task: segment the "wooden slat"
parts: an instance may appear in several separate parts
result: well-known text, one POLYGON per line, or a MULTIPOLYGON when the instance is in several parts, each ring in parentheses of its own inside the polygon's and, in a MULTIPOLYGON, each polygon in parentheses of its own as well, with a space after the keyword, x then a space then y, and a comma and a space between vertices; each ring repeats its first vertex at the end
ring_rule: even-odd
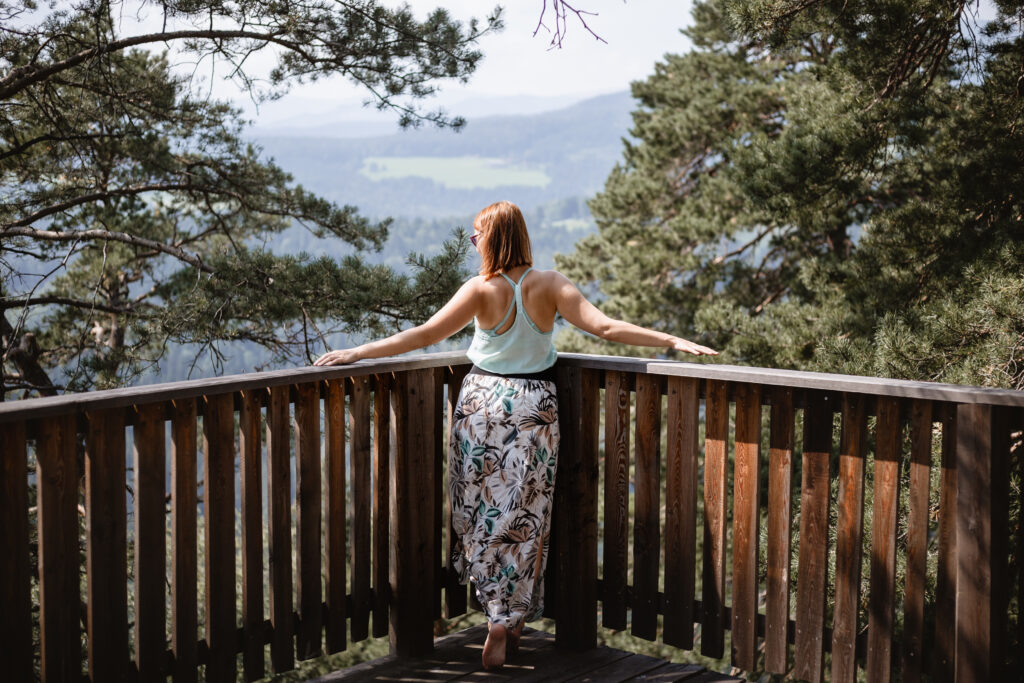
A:
POLYGON ((327 609, 326 648, 328 653, 333 653, 346 649, 346 594, 346 481, 345 458, 345 389, 343 380, 329 380, 326 385, 324 428, 325 432, 325 469, 326 491, 325 512, 326 516, 325 551, 325 597, 327 609))
POLYGON ((707 384, 704 480, 704 516, 701 655, 718 659, 724 656, 726 536, 727 513, 726 508, 727 465, 726 452, 728 440, 729 406, 726 382, 710 380, 707 384))
POLYGON ((793 389, 776 387, 771 390, 771 420, 769 442, 769 471, 766 599, 765 667, 769 672, 782 674, 788 671, 788 630, 790 607, 790 582, 792 495, 792 463, 794 440, 793 389))
MULTIPOLYGON (((367 638, 369 634, 369 615, 372 604, 371 589, 371 503, 372 479, 370 431, 370 389, 368 377, 357 377, 348 382, 349 395, 350 473, 351 507, 350 514, 352 535, 350 561, 352 608, 350 619, 351 637, 354 642, 367 638)), ((422 514, 432 515, 430 511, 423 511, 422 514)), ((426 442, 421 442, 418 447, 423 448, 426 442)))
MULTIPOLYGON (((1014 446, 1017 450, 1016 458, 1017 468, 1016 476, 1018 481, 1024 481, 1024 408, 1017 408, 1013 413, 1012 430, 1016 437, 1016 442, 1014 446)), ((1018 604, 1024 600, 1024 561, 1020 561, 1020 555, 1024 553, 1024 520, 1018 520, 1016 526, 1017 575, 1016 579, 1018 604)), ((1016 635, 1018 646, 1013 656, 1011 664, 1019 671, 1024 671, 1024 620, 1019 610, 1016 628, 1016 635)), ((1018 510, 1024 510, 1024 487, 1019 487, 1018 492, 1018 510)))
POLYGON ((79 621, 80 596, 77 559, 78 555, 78 476, 76 464, 76 424, 74 414, 39 420, 36 442, 40 604, 41 680, 45 683, 61 682, 76 683, 80 680, 81 647, 79 621))
MULTIPOLYGON (((445 494, 444 499, 446 507, 447 526, 446 571, 447 582, 445 590, 445 618, 451 618, 465 613, 467 608, 467 588, 459 582, 453 565, 454 540, 454 530, 452 520, 451 497, 445 494)), ((452 368, 448 378, 448 399, 447 406, 448 436, 453 428, 454 418, 458 400, 464 378, 468 372, 468 368, 463 366, 452 368)), ((449 473, 453 467, 457 467, 458 463, 449 462, 449 473)))
POLYGON ((374 595, 373 618, 373 637, 382 637, 388 635, 389 550, 390 535, 389 530, 390 389, 390 375, 375 375, 374 379, 373 426, 374 489, 373 498, 373 575, 374 595))
POLYGON ((603 590, 602 623, 605 628, 625 630, 627 625, 628 546, 629 518, 629 449, 630 395, 628 378, 625 373, 608 371, 605 376, 605 462, 603 507, 604 519, 602 584, 603 590))
POLYGON ((166 490, 165 413, 163 405, 149 405, 138 408, 134 423, 134 460, 135 477, 134 498, 135 533, 135 659, 140 681, 164 681, 166 676, 166 635, 165 630, 166 608, 166 524, 165 501, 166 490))
POLYGON ((672 378, 668 380, 668 412, 666 466, 666 488, 664 622, 663 639, 666 644, 685 649, 693 648, 696 557, 696 506, 698 463, 699 382, 695 378, 672 378))
POLYGON ((282 386, 271 388, 267 412, 267 441, 268 555, 270 598, 269 615, 272 628, 271 659, 273 671, 278 673, 292 669, 294 665, 294 656, 292 620, 293 608, 292 579, 290 455, 289 389, 282 386))
POLYGON ((761 391, 758 385, 743 384, 736 387, 736 427, 734 469, 733 519, 733 593, 731 646, 734 666, 750 671, 756 669, 757 643, 755 619, 758 609, 758 558, 760 509, 759 505, 760 491, 761 391))
MULTIPOLYGON (((444 412, 440 409, 444 404, 444 394, 445 368, 435 368, 433 381, 434 393, 434 404, 437 408, 433 414, 433 428, 434 438, 431 443, 433 447, 434 484, 435 488, 433 514, 434 556, 440 559, 443 555, 442 538, 444 486, 445 441, 444 436, 444 412)), ((444 576, 438 575, 435 579, 435 585, 431 590, 432 612, 434 619, 442 619, 442 590, 444 586, 444 576)))
POLYGON ((432 451, 421 446, 434 440, 434 372, 428 369, 407 372, 396 376, 391 396, 394 443, 394 469, 390 494, 390 514, 393 554, 390 566, 391 597, 389 634, 392 652, 400 656, 416 656, 431 652, 433 645, 431 602, 425 597, 434 585, 434 576, 437 560, 433 555, 432 509, 434 496, 432 451))
POLYGON ((927 401, 914 400, 911 411, 911 454, 909 492, 909 513, 907 523, 907 540, 905 582, 902 681, 913 683, 921 679, 923 667, 924 615, 926 596, 926 577, 927 547, 929 531, 929 485, 931 465, 932 425, 932 403, 927 401))
POLYGON ((256 391, 246 391, 241 394, 239 422, 241 515, 243 660, 243 674, 246 682, 265 677, 264 650, 263 570, 262 459, 261 415, 264 392, 256 391))
POLYGON ((319 385, 315 382, 297 385, 295 411, 295 428, 297 487, 297 563, 296 568, 300 620, 296 646, 299 659, 309 659, 320 655, 322 647, 321 509, 320 433, 319 429, 320 413, 319 385))
POLYGON ((197 409, 195 400, 190 398, 174 401, 171 412, 172 448, 172 466, 171 470, 173 571, 172 576, 172 647, 175 664, 173 673, 175 683, 193 683, 198 679, 197 594, 197 409))
POLYGON ((557 554, 553 559, 557 565, 557 583, 547 588, 546 595, 557 594, 557 623, 566 625, 557 630, 557 642, 560 647, 577 650, 593 647, 596 640, 596 616, 591 620, 589 597, 580 575, 590 557, 580 557, 586 552, 589 530, 589 500, 582 499, 589 476, 581 429, 583 378, 581 369, 559 367, 557 371, 557 386, 560 436, 552 527, 552 535, 558 539, 557 554), (591 623, 595 627, 592 634, 590 630, 591 623))
POLYGON ((205 583, 206 639, 208 654, 206 674, 208 680, 233 680, 236 674, 237 621, 235 614, 236 596, 235 579, 234 470, 234 423, 233 398, 230 393, 206 397, 203 417, 204 471, 205 583))
POLYGON ((993 410, 992 406, 958 405, 957 410, 957 563, 955 680, 959 683, 972 683, 991 680, 991 609, 992 583, 991 566, 988 562, 992 538, 992 509, 991 505, 993 444, 992 439, 993 410))
POLYGON ((580 466, 578 483, 581 487, 576 498, 576 525, 572 536, 577 555, 574 567, 577 579, 577 590, 570 596, 571 604, 576 606, 581 639, 579 643, 580 647, 596 647, 597 621, 598 490, 599 472, 599 452, 598 436, 600 407, 599 384, 599 371, 585 369, 580 372, 580 391, 578 398, 580 405, 580 466))
POLYGON ((856 394, 846 394, 843 398, 841 444, 839 463, 838 522, 836 549, 836 577, 832 643, 832 682, 856 681, 856 639, 859 632, 858 613, 860 603, 866 431, 867 421, 864 398, 856 394))
MULTIPOLYGON (((1016 476, 1018 481, 1024 481, 1024 408, 1017 408, 1013 413, 1012 431, 1016 436, 1016 441, 1014 445, 1017 450, 1016 460, 1017 468, 1016 476)), ((1017 520, 1016 551, 1018 555, 1016 583, 1018 605, 1024 600, 1024 563, 1019 556, 1024 553, 1024 520, 1017 520)), ((1019 671, 1024 671, 1024 619, 1018 610, 1018 616, 1016 628, 1016 635, 1018 646, 1012 660, 1012 665, 1019 671)), ((1024 510, 1024 487, 1019 487, 1018 492, 1018 510, 1024 510)))
POLYGON ((867 657, 866 670, 869 680, 884 682, 891 679, 893 625, 895 601, 895 574, 897 519, 899 488, 899 463, 901 443, 899 401, 891 398, 879 398, 878 403, 878 415, 873 495, 871 561, 867 657))
POLYGON ((801 515, 798 572, 794 673, 795 678, 815 683, 822 680, 823 658, 823 641, 827 571, 830 481, 829 476, 829 463, 832 441, 832 411, 827 398, 818 392, 807 392, 804 414, 804 450, 802 458, 801 515))
MULTIPOLYGON (((957 554, 956 545, 957 523, 957 478, 956 429, 957 419, 955 406, 947 404, 941 409, 942 429, 941 477, 940 479, 939 504, 938 553, 935 596, 935 613, 941 615, 956 615, 957 554)), ((948 683, 953 681, 955 672, 955 643, 956 623, 954 618, 935 619, 935 636, 931 672, 933 679, 937 683, 948 683)))
POLYGON ((988 561, 991 567, 990 628, 989 672, 993 680, 1007 680, 1022 672, 1018 671, 1011 672, 1007 670, 1006 656, 1008 644, 1008 610, 1003 607, 1010 604, 1011 593, 1009 582, 1009 513, 1010 449, 1011 443, 1009 427, 1011 409, 997 405, 992 411, 991 441, 992 445, 991 468, 991 487, 989 495, 989 502, 991 513, 991 537, 988 561))
POLYGON ((0 427, 0 503, 0 556, 6 558, 0 565, 0 609, 5 617, 0 620, 0 661, 4 662, 5 672, 15 681, 28 681, 33 677, 31 604, 29 555, 28 496, 26 431, 24 422, 14 422, 0 427))
MULTIPOLYGON (((127 672, 128 654, 126 539, 125 445, 125 430, 123 409, 88 413, 85 466, 86 558, 88 585, 88 652, 90 681, 124 680, 127 672)), ((63 559, 74 566, 73 555, 63 559)))
POLYGON ((657 637, 658 581, 660 566, 660 444, 661 396, 657 379, 648 375, 636 375, 636 460, 634 468, 634 504, 633 593, 631 634, 651 641, 657 637))

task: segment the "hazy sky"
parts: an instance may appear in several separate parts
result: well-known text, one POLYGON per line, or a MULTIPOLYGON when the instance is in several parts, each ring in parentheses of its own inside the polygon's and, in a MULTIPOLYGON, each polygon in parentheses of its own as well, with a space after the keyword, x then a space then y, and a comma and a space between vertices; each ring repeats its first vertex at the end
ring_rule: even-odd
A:
MULTIPOLYGON (((654 63, 665 54, 687 52, 691 44, 678 30, 690 22, 691 0, 578 0, 578 6, 598 13, 587 17, 588 24, 608 43, 598 42, 572 17, 562 49, 549 49, 550 34, 543 28, 533 37, 544 0, 511 0, 504 3, 505 30, 482 38, 480 45, 485 57, 468 84, 447 83, 438 97, 426 104, 469 116, 494 113, 503 106, 508 113, 525 113, 552 108, 594 95, 627 90, 630 82, 650 75, 654 63)), ((214 95, 235 100, 262 126, 322 124, 329 120, 381 119, 375 110, 359 108, 366 94, 340 77, 296 88, 280 101, 264 104, 257 110, 241 96, 235 86, 214 83, 214 95)), ((421 18, 438 5, 448 8, 456 18, 484 17, 495 4, 484 0, 412 0, 408 3, 421 18)), ((550 7, 545 22, 553 22, 550 7)))

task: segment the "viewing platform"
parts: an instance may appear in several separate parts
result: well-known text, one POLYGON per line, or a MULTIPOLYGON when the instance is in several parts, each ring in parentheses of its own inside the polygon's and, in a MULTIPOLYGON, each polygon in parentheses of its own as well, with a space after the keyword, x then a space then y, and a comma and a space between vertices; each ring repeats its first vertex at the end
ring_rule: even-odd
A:
POLYGON ((1024 620, 1019 616, 1024 580, 1024 527, 1010 476, 1021 478, 1024 392, 852 376, 561 353, 556 367, 561 435, 544 614, 556 623, 556 636, 531 631, 520 654, 498 673, 478 672, 483 633, 471 630, 434 642, 434 620, 466 613, 472 600, 446 561, 450 536, 445 488, 446 422, 469 364, 462 353, 441 353, 322 368, 303 368, 0 403, 0 654, 6 681, 104 681, 252 681, 370 637, 389 636, 392 656, 333 674, 322 680, 399 680, 420 671, 414 680, 730 680, 712 673, 599 646, 599 626, 716 660, 722 670, 775 673, 806 681, 1011 680, 1024 670, 1024 620))
POLYGON ((586 682, 617 683, 627 681, 657 683, 684 681, 688 683, 737 682, 744 680, 706 670, 701 666, 672 663, 665 660, 606 647, 581 652, 556 648, 553 634, 528 628, 524 629, 520 652, 510 658, 503 668, 492 671, 483 670, 481 660, 482 645, 487 634, 486 625, 480 625, 435 641, 434 651, 429 656, 409 659, 392 656, 365 663, 316 679, 310 683, 331 683, 365 681, 497 681, 519 683, 582 683, 586 682))

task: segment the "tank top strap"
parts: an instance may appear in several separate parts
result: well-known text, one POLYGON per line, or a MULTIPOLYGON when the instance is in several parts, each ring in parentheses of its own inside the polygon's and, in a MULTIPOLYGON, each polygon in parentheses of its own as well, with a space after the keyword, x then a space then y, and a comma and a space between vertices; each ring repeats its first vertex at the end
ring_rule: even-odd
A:
POLYGON ((514 288, 518 287, 516 282, 515 282, 510 278, 503 272, 499 274, 514 288))
POLYGON ((520 287, 527 274, 532 270, 532 266, 526 269, 520 277, 518 283, 514 283, 517 288, 520 287))

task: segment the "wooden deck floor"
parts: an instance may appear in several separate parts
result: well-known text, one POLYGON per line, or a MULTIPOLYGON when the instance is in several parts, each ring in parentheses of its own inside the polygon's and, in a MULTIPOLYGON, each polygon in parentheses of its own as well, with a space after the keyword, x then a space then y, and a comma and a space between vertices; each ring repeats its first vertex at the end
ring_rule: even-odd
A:
POLYGON ((486 626, 479 625, 437 640, 433 655, 424 659, 400 660, 391 656, 368 662, 316 679, 315 683, 336 683, 342 681, 399 681, 418 682, 453 681, 576 682, 616 682, 629 681, 707 683, 715 681, 742 681, 737 678, 709 671, 695 665, 678 664, 651 657, 603 647, 586 652, 565 652, 554 649, 554 634, 530 629, 524 630, 520 652, 511 658, 501 670, 491 672, 482 670, 481 657, 482 644, 486 636, 486 626))

